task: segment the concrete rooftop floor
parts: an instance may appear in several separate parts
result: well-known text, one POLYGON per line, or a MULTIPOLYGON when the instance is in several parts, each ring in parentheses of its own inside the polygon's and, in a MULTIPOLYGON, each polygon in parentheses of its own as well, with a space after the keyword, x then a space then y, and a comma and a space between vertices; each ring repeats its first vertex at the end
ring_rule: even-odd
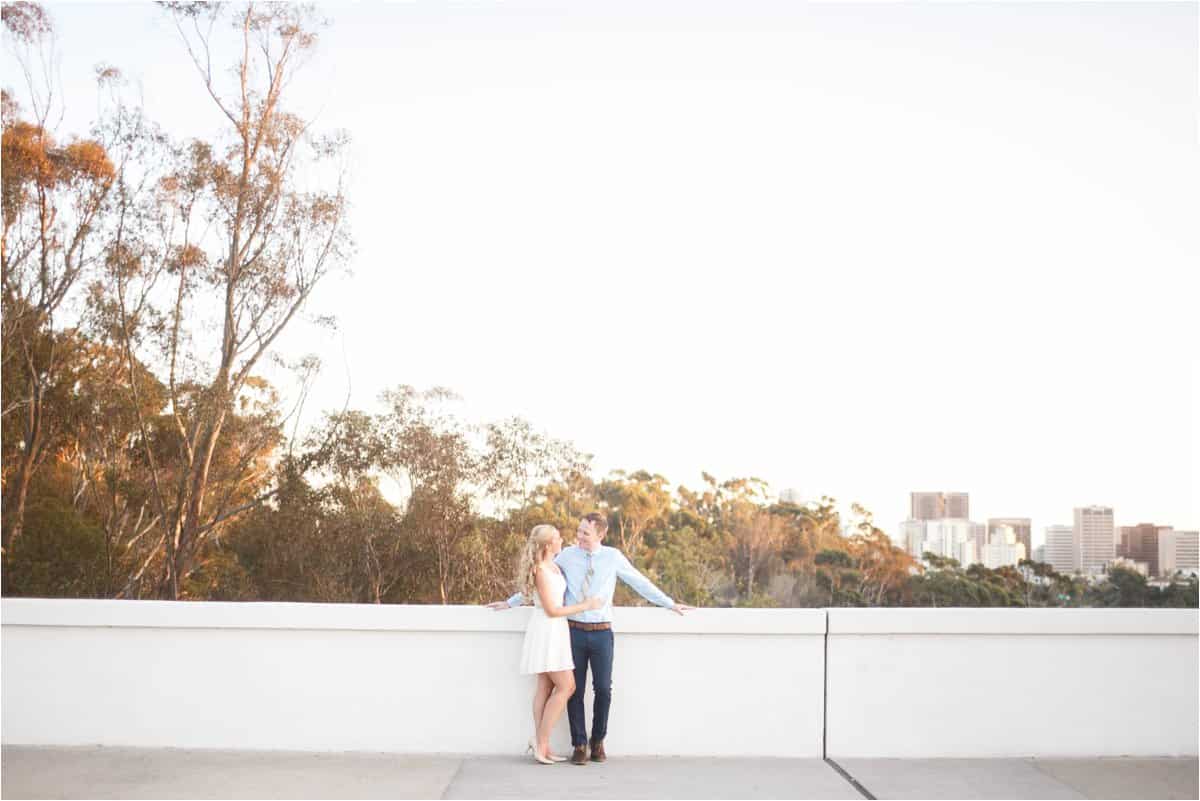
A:
MULTIPOLYGON (((611 757, 606 764, 541 766, 524 757, 227 751, 214 750, 4 746, 2 750, 2 798, 549 798, 592 799, 713 798, 853 799, 867 797, 829 763, 818 759, 771 759, 655 757, 611 757)), ((927 760, 841 759, 837 764, 874 798, 1197 799, 1200 795, 1197 758, 1103 759, 934 759, 927 760)))

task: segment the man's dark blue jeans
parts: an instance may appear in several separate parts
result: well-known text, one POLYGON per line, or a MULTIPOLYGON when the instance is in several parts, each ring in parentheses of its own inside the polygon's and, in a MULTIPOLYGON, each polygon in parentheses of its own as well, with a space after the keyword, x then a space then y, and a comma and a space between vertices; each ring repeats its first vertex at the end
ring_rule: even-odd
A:
POLYGON ((589 631, 571 628, 570 633, 574 665, 575 691, 569 700, 567 706, 572 746, 588 745, 584 706, 584 697, 589 663, 592 671, 594 698, 592 736, 591 742, 602 741, 606 736, 609 711, 611 703, 611 681, 614 650, 613 630, 589 631))

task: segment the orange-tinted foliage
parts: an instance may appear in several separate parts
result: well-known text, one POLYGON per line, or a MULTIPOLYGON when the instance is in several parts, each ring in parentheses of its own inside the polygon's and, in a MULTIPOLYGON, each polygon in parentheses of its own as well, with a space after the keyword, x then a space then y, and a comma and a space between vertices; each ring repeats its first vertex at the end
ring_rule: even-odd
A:
POLYGON ((92 140, 78 140, 59 148, 53 137, 39 126, 18 120, 3 130, 2 151, 4 180, 7 196, 10 186, 14 192, 21 186, 32 183, 49 190, 61 182, 72 182, 80 179, 101 182, 111 180, 115 174, 115 169, 102 145, 92 140))

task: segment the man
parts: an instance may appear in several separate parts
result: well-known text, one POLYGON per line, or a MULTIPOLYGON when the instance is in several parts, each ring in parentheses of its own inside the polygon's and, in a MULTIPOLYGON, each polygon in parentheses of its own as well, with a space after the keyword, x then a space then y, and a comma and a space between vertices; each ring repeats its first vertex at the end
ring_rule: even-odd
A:
MULTIPOLYGON (((573 749, 572 764, 585 766, 589 758, 593 761, 604 762, 606 758, 604 747, 611 697, 611 680, 614 651, 613 633, 611 627, 613 595, 618 578, 650 602, 681 615, 694 608, 673 601, 640 573, 618 549, 601 545, 608 528, 607 518, 595 511, 581 520, 577 532, 577 545, 562 550, 554 560, 566 578, 565 606, 579 603, 592 596, 600 596, 606 602, 599 608, 568 617, 575 676, 575 691, 568 702, 567 708, 573 749), (592 670, 594 697, 592 736, 588 739, 583 700, 589 662, 592 670)), ((489 604, 490 608, 499 610, 521 605, 523 596, 519 592, 506 601, 489 604)))

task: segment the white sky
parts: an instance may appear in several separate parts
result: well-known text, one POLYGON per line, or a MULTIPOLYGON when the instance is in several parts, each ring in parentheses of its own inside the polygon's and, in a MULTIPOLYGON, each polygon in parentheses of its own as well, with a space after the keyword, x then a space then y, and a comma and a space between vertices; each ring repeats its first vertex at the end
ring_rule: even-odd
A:
MULTIPOLYGON (((596 455, 598 470, 646 468, 695 487, 702 469, 724 478, 743 475, 867 505, 890 532, 905 515, 911 489, 969 490, 973 517, 1032 516, 1038 543, 1045 525, 1072 522, 1072 506, 1113 505, 1118 525, 1143 522, 1200 528, 1196 455, 1200 448, 1200 345, 1196 316, 1200 166, 1197 147, 1198 17, 1197 4, 841 4, 639 1, 598 3, 459 2, 322 6, 334 23, 294 99, 324 129, 347 127, 355 138, 352 224, 359 248, 352 277, 329 283, 310 310, 342 318, 336 336, 297 327, 283 344, 293 354, 316 350, 327 364, 310 409, 340 408, 352 376, 352 405, 370 408, 381 389, 401 383, 450 386, 466 397, 462 412, 476 421, 518 415, 596 455)), ((93 112, 92 65, 108 61, 142 84, 148 111, 178 136, 212 134, 218 121, 170 28, 150 4, 49 4, 61 33, 63 78, 73 106, 63 129, 81 131, 93 112)), ((21 86, 5 53, 5 86, 21 86)))

